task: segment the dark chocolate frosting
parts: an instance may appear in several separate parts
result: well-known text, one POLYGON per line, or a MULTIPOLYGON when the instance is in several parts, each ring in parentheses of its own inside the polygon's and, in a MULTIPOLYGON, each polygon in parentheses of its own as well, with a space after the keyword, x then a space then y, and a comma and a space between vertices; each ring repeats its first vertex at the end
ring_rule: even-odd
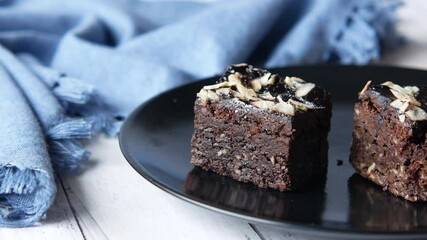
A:
MULTIPOLYGON (((427 120, 421 120, 417 121, 410 121, 410 124, 407 126, 412 128, 412 136, 410 141, 416 144, 424 143, 426 137, 427 131, 427 120)), ((369 89, 383 98, 379 98, 378 101, 382 101, 384 102, 379 104, 388 104, 392 101, 396 99, 396 98, 391 91, 389 87, 382 85, 374 85, 369 87, 369 89)), ((416 98, 421 104, 420 108, 427 112, 427 86, 417 86, 419 89, 418 93, 416 96, 416 98)))
MULTIPOLYGON (((296 97, 294 92, 297 92, 285 83, 285 77, 280 76, 277 74, 272 74, 271 77, 275 77, 276 81, 271 85, 263 86, 258 92, 268 92, 274 97, 280 96, 282 100, 286 102, 290 99, 320 108, 324 107, 328 93, 326 91, 316 86, 306 95, 302 97, 296 97)), ((238 64, 236 65, 231 65, 226 68, 224 73, 217 82, 218 83, 228 81, 228 76, 232 74, 239 73, 242 75, 241 81, 244 86, 250 88, 252 80, 259 78, 271 72, 264 69, 255 68, 251 65, 247 64, 238 64)))

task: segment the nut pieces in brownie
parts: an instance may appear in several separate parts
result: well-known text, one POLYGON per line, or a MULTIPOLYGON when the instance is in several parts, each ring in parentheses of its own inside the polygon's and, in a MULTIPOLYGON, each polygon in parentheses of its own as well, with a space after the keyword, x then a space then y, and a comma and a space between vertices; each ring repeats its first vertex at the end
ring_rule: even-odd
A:
POLYGON ((232 97, 248 103, 258 108, 287 115, 294 116, 297 111, 306 111, 309 109, 320 109, 313 101, 310 101, 305 97, 314 90, 316 86, 312 83, 307 83, 302 79, 295 77, 290 77, 282 78, 265 70, 256 68, 243 62, 242 64, 232 65, 226 69, 226 74, 221 78, 217 84, 203 87, 197 95, 201 100, 205 104, 208 100, 213 101, 219 101, 219 96, 226 97, 232 97))

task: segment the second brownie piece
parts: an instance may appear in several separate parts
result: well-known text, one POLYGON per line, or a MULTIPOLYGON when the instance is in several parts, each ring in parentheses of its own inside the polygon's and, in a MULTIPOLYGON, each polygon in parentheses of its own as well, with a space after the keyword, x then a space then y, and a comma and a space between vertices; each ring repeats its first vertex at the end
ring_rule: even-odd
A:
POLYGON ((246 64, 239 64, 228 67, 223 75, 215 85, 204 87, 198 94, 194 109, 195 113, 194 130, 192 141, 192 157, 191 162, 195 165, 222 175, 228 176, 243 182, 250 182, 262 188, 273 188, 282 191, 295 189, 319 177, 324 177, 327 169, 327 154, 328 148, 327 137, 330 127, 331 107, 330 96, 326 91, 313 84, 294 77, 282 77, 246 64))
POLYGON ((395 195, 411 201, 427 201, 427 143, 426 139, 427 129, 427 88, 412 86, 403 87, 391 82, 387 82, 380 85, 370 86, 369 82, 359 95, 359 100, 355 106, 353 138, 350 161, 359 174, 369 179, 395 195))

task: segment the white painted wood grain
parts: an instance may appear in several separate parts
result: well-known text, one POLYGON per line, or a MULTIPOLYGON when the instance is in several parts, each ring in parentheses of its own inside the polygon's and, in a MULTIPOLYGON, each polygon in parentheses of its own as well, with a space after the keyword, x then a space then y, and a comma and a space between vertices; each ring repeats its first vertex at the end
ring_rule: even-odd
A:
POLYGON ((76 210, 80 224, 87 239, 217 239, 259 239, 259 237, 245 221, 227 216, 192 205, 168 194, 159 189, 141 177, 126 161, 120 152, 117 139, 101 137, 91 143, 87 148, 93 153, 90 162, 92 166, 79 176, 63 176, 62 178, 70 199, 71 204, 76 210))
POLYGON ((0 228, 0 240, 11 240, 41 239, 52 240, 58 239, 65 240, 82 240, 84 239, 75 219, 62 188, 59 184, 58 188, 58 192, 55 200, 52 206, 47 213, 47 220, 45 220, 33 227, 16 229, 10 228, 0 228))

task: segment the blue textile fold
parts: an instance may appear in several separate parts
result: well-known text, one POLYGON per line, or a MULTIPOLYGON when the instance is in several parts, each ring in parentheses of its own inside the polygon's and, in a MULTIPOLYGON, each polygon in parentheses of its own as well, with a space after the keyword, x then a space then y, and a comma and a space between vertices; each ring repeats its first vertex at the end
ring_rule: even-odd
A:
POLYGON ((395 30, 395 10, 402 2, 393 0, 295 0, 289 1, 267 0, 250 0, 220 1, 211 3, 174 1, 144 1, 128 0, 114 1, 82 0, 66 1, 42 0, 35 2, 27 0, 0 1, 0 117, 0 167, 0 226, 21 227, 32 225, 41 218, 52 203, 55 192, 54 171, 76 171, 90 156, 79 141, 100 131, 113 136, 117 133, 122 122, 130 112, 143 102, 161 92, 176 86, 220 73, 230 63, 248 62, 261 67, 278 67, 287 65, 323 63, 362 64, 379 59, 383 52, 399 44, 402 40, 395 30))
POLYGON ((0 116, 2 116, 0 127, 0 132, 2 136, 0 139, 0 226, 15 227, 28 226, 37 222, 40 218, 44 216, 46 211, 52 203, 56 192, 56 186, 54 182, 53 172, 44 137, 39 122, 29 106, 25 98, 18 87, 4 68, 0 63, 0 116))

